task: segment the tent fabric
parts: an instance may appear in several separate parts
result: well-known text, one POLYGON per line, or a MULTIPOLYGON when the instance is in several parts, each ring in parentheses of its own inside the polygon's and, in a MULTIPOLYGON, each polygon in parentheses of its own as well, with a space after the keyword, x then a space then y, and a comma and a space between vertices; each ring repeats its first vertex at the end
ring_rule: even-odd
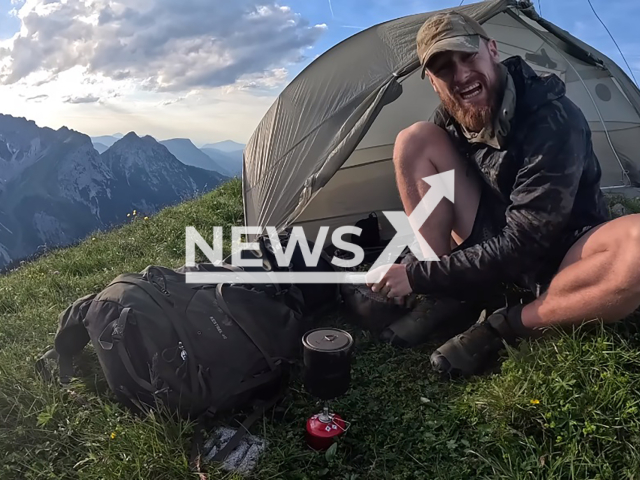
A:
MULTIPOLYGON (((316 59, 287 86, 265 115, 245 148, 243 172, 243 197, 246 226, 274 226, 280 229, 301 224, 310 239, 321 225, 335 227, 352 224, 372 212, 401 209, 391 158, 396 135, 414 122, 429 119, 439 100, 426 80, 420 78, 414 37, 426 19, 436 11, 396 19, 367 29, 340 43, 316 59)), ((594 147, 603 168, 603 187, 640 184, 640 91, 617 65, 599 52, 539 17, 529 2, 516 3, 510 0, 491 0, 452 9, 464 12, 479 21, 497 42, 502 59, 519 54, 539 73, 555 73, 566 83, 568 96, 583 110, 593 132, 594 147)))
POLYGON ((640 115, 640 91, 627 74, 618 64, 608 57, 587 44, 583 42, 566 31, 561 29, 538 15, 531 4, 527 7, 520 9, 526 16, 539 23, 543 28, 547 29, 550 33, 570 46, 573 46, 588 55, 594 61, 599 63, 621 82, 620 87, 636 110, 640 115))

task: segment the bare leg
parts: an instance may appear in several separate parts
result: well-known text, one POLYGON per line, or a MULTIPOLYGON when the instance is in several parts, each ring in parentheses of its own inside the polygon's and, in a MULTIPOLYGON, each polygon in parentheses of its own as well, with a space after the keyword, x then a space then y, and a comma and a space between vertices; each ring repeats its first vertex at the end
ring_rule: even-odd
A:
POLYGON ((570 325, 596 319, 606 322, 618 321, 629 315, 640 306, 640 214, 618 218, 596 228, 583 237, 570 249, 546 292, 537 299, 523 308, 522 321, 526 328, 542 328, 553 325, 570 325))
MULTIPOLYGON (((453 170, 455 195, 454 202, 444 199, 438 205, 416 234, 421 234, 436 255, 442 256, 450 253, 453 248, 461 243, 471 234, 480 201, 481 180, 457 151, 444 130, 432 123, 420 122, 401 132, 398 136, 394 151, 394 163, 397 184, 405 212, 409 216, 431 187, 421 178, 453 170)), ((402 347, 416 346, 426 341, 432 333, 445 325, 449 328, 454 329, 477 319, 479 312, 476 304, 440 297, 434 302, 421 302, 407 315, 394 322, 381 332, 380 338, 383 342, 402 347)))
POLYGON ((397 184, 405 212, 409 216, 430 188, 421 178, 452 170, 455 170, 455 200, 453 204, 444 198, 420 229, 421 234, 438 256, 450 254, 453 245, 462 243, 471 233, 479 203, 481 190, 479 179, 456 150, 445 131, 434 124, 427 122, 419 122, 399 133, 394 150, 394 163, 397 184))

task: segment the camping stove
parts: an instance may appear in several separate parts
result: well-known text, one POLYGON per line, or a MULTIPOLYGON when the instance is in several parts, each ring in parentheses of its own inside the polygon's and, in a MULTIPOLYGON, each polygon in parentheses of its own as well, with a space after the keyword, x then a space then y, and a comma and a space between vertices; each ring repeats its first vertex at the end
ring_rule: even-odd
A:
POLYGON ((351 372, 351 356, 354 342, 350 334, 344 330, 329 328, 319 328, 306 333, 303 337, 302 341, 304 349, 304 388, 312 395, 324 401, 323 411, 310 417, 306 424, 306 439, 309 446, 316 450, 326 450, 343 433, 347 431, 349 423, 336 413, 330 411, 329 401, 346 393, 350 386, 351 372))

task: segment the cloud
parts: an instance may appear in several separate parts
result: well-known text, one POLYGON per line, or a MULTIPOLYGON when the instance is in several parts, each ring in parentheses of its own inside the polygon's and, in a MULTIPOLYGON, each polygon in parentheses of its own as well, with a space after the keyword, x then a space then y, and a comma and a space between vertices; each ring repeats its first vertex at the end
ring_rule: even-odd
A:
POLYGON ((89 74, 99 74, 114 80, 131 79, 147 90, 178 92, 200 87, 217 87, 231 85, 246 75, 258 75, 304 60, 303 52, 315 43, 326 29, 326 25, 313 25, 288 7, 262 3, 258 0, 237 0, 233 2, 211 2, 207 0, 142 0, 135 2, 120 0, 77 0, 69 3, 49 0, 27 0, 17 13, 22 25, 9 50, 0 51, 0 84, 12 84, 43 70, 54 75, 77 66, 83 66, 89 74))
POLYGON ((201 91, 197 89, 193 89, 188 92, 184 95, 176 97, 170 98, 156 105, 162 106, 166 106, 174 104, 183 102, 188 99, 194 97, 201 99, 201 91))
POLYGON ((82 96, 68 97, 64 99, 65 104, 66 103, 77 104, 94 103, 99 102, 100 98, 92 95, 88 95, 86 96, 82 96))
POLYGON ((58 76, 57 74, 53 74, 55 75, 51 75, 44 79, 37 81, 34 82, 33 86, 38 87, 54 81, 57 80, 58 76))
POLYGON ((284 68, 278 68, 257 74, 247 75, 238 79, 233 86, 226 87, 223 91, 226 93, 239 90, 267 91, 276 89, 285 85, 287 81, 288 71, 284 68))
POLYGON ((35 101, 47 99, 49 96, 45 94, 41 94, 43 95, 38 95, 26 98, 27 101, 35 101))
POLYGON ((173 104, 178 103, 184 100, 185 100, 186 97, 182 96, 177 98, 168 100, 160 103, 161 106, 167 106, 173 104))

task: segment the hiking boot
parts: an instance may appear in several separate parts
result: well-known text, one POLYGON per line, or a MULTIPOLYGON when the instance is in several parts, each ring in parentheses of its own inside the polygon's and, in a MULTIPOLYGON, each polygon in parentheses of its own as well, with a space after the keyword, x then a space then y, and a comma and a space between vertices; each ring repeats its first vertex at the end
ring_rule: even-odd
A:
POLYGON ((466 377, 476 374, 491 362, 496 360, 500 351, 507 345, 515 346, 521 337, 513 329, 507 318, 507 307, 503 307, 492 314, 485 319, 481 319, 467 330, 447 341, 432 354, 430 360, 432 366, 437 373, 466 377))
POLYGON ((450 298, 436 298, 426 297, 420 299, 412 311, 390 325, 382 331, 379 337, 382 342, 401 348, 411 348, 436 339, 445 332, 449 333, 448 337, 464 330, 474 323, 478 318, 482 309, 477 302, 466 301, 450 298))

